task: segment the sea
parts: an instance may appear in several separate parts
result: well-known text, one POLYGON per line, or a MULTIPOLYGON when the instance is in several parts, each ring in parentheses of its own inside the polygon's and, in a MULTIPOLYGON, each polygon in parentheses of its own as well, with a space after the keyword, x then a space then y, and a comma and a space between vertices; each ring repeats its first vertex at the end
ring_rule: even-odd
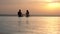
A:
POLYGON ((0 34, 60 34, 60 17, 56 16, 57 17, 53 16, 36 16, 24 17, 12 16, 0 16, 0 34))

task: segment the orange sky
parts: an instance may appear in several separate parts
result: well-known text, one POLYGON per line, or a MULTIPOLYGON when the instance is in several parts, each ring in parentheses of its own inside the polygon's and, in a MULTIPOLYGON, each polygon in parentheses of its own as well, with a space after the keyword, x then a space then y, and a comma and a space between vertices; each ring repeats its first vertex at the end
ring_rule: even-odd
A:
POLYGON ((23 13, 24 14, 26 13, 24 12, 28 9, 30 12, 30 14, 35 15, 60 15, 60 0, 0 0, 0 14, 17 14, 18 10, 21 9, 23 13))

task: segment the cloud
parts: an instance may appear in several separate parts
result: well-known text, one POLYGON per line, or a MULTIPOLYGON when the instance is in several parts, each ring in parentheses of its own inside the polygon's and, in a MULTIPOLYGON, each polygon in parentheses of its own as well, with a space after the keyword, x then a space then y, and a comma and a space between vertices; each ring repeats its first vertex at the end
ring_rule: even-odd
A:
POLYGON ((0 0, 0 5, 6 5, 13 4, 17 4, 23 1, 19 0, 0 0))

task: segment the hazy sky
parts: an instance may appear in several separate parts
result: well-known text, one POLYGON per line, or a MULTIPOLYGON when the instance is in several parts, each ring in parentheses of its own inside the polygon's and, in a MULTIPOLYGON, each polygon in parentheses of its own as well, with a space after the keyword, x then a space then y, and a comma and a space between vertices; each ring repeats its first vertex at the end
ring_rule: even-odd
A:
POLYGON ((30 14, 39 15, 60 15, 60 0, 0 0, 0 14, 17 14, 18 10, 21 9, 23 13, 24 15, 27 9, 30 11, 30 14))

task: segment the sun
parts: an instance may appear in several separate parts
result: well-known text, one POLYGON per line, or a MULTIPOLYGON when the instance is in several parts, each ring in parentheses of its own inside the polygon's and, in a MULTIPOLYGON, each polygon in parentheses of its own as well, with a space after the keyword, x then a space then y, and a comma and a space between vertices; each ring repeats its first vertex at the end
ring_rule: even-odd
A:
POLYGON ((60 7, 60 3, 48 3, 47 6, 48 8, 53 9, 60 7))
POLYGON ((46 2, 54 2, 54 0, 43 0, 46 2))
POLYGON ((47 3, 44 7, 44 9, 48 12, 52 12, 52 13, 56 11, 54 10, 58 10, 60 7, 60 3, 47 3))

